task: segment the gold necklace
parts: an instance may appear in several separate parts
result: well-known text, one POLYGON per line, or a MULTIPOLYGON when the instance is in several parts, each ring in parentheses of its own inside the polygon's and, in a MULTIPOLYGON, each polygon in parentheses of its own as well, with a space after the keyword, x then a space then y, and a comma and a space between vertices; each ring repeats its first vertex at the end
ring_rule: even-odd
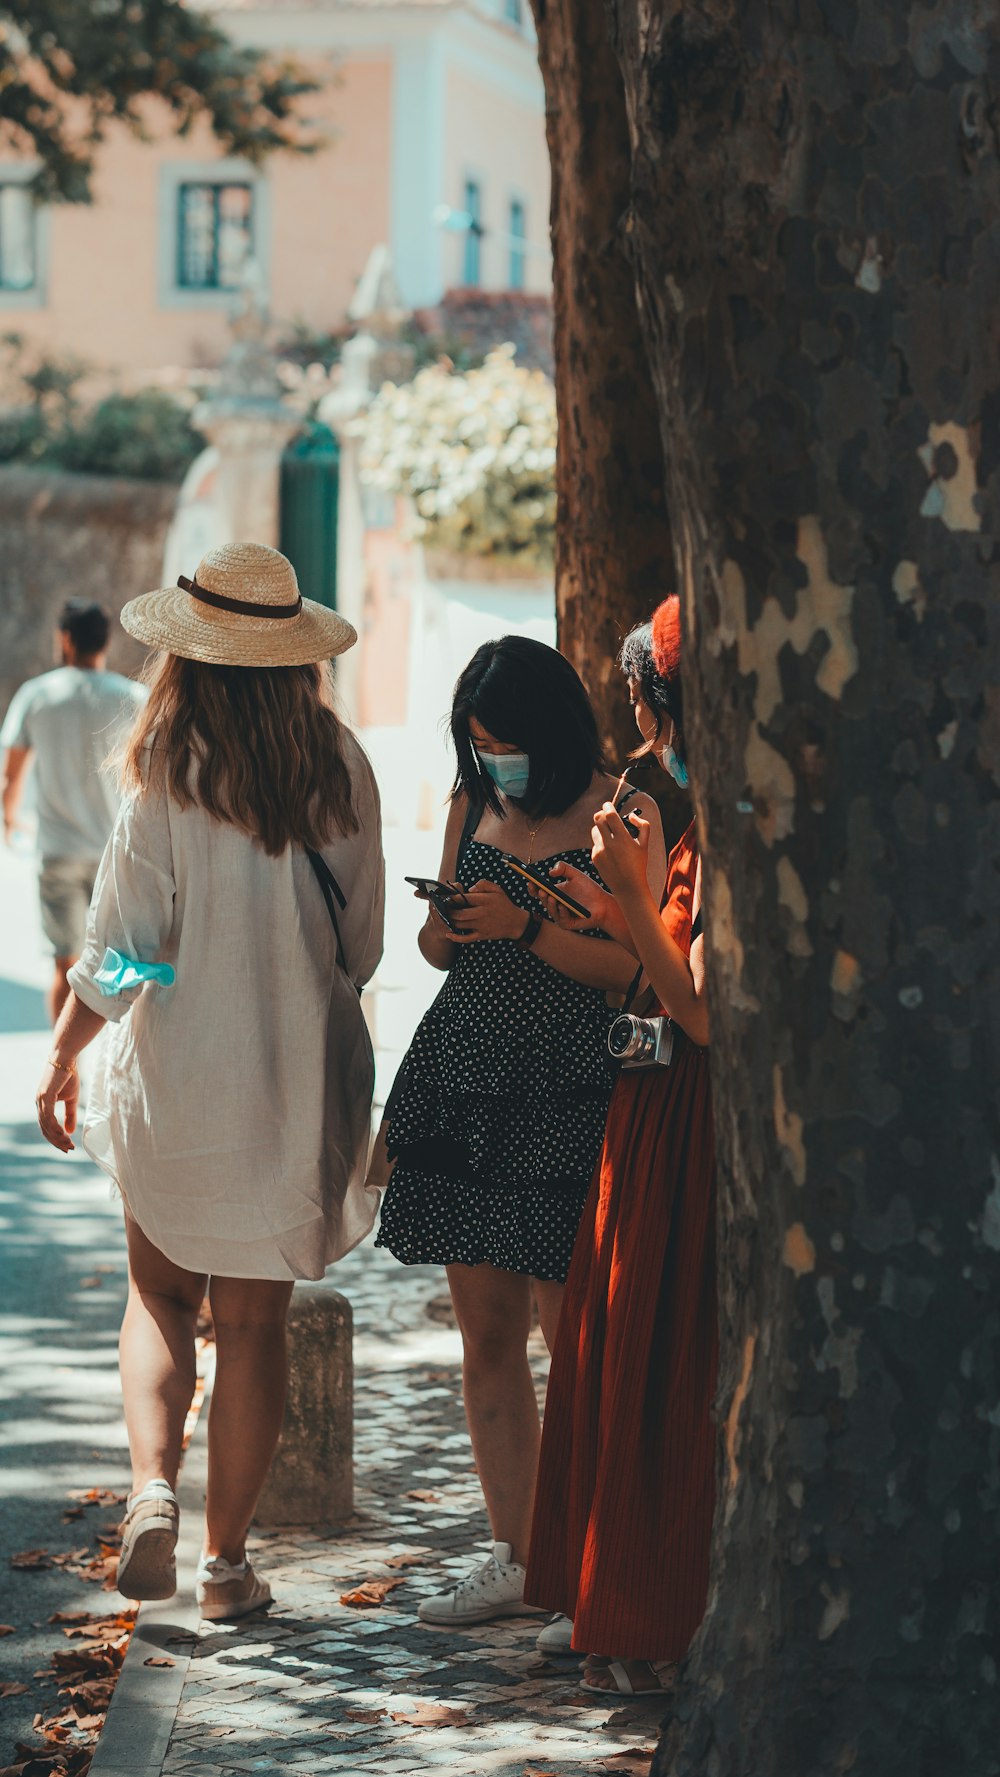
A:
POLYGON ((544 826, 548 817, 542 817, 534 828, 529 829, 529 847, 526 862, 531 863, 533 859, 533 851, 535 839, 542 826, 544 826))

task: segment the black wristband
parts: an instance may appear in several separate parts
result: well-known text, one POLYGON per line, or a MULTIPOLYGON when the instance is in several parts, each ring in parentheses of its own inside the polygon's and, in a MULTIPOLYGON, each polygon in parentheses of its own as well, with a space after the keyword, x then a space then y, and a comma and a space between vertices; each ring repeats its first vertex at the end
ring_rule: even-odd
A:
POLYGON ((528 922, 522 933, 515 941, 518 947, 525 949, 530 949, 534 946, 544 923, 542 918, 536 911, 528 911, 528 922))

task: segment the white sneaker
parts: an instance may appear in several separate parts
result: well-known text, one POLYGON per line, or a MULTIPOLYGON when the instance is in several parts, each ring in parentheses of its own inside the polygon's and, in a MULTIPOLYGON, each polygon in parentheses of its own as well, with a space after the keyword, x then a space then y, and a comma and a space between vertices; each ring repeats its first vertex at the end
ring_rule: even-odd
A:
POLYGON ((418 1618, 427 1623, 458 1626, 483 1622, 499 1617, 530 1612, 535 1608, 524 1603, 525 1567, 512 1560, 512 1546, 508 1543, 494 1543, 491 1556, 472 1574, 458 1583, 453 1590, 424 1599, 418 1607, 418 1618))
POLYGON ((179 1507, 175 1494, 165 1479, 156 1479, 128 1498, 126 1514, 122 1524, 122 1539, 116 1582, 119 1591, 128 1599, 140 1601, 169 1599, 176 1591, 175 1551, 179 1529, 179 1507))
POLYGON ((199 1560, 196 1578, 196 1598, 202 1618, 211 1621, 224 1621, 242 1617, 271 1603, 272 1595, 269 1585, 258 1577, 249 1561, 233 1564, 218 1556, 210 1557, 202 1554, 199 1560))
POLYGON ((539 1652, 547 1656, 565 1657, 575 1655, 576 1651, 572 1647, 573 1621, 566 1616, 561 1614, 554 1617, 540 1632, 536 1640, 536 1646, 539 1652))

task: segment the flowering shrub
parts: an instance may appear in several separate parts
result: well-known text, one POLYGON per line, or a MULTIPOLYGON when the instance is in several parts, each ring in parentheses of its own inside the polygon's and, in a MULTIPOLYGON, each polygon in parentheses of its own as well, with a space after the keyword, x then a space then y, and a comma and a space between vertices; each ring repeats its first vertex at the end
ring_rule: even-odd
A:
POLYGON ((543 373, 516 366, 513 346, 492 350, 481 367, 458 374, 446 361, 420 371, 409 385, 385 385, 355 428, 362 438, 362 472, 367 482, 385 492, 410 495, 414 503, 417 533, 432 546, 484 556, 514 557, 542 568, 551 566, 554 551, 556 426, 554 389, 543 373))

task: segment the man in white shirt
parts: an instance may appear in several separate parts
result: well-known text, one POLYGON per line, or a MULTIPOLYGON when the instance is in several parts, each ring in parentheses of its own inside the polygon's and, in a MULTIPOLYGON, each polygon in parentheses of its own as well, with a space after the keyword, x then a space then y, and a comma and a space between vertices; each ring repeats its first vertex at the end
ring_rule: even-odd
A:
POLYGON ((43 929, 55 956, 55 972, 48 1005, 54 1023, 68 994, 67 973, 83 947, 88 909, 100 860, 114 823, 119 801, 114 779, 103 767, 147 697, 143 686, 105 669, 111 619, 100 605, 70 598, 60 616, 57 641, 63 665, 22 685, 12 700, 0 732, 0 748, 5 749, 2 782, 4 835, 11 842, 29 762, 35 760, 37 811, 37 848, 40 860, 39 884, 43 929))

